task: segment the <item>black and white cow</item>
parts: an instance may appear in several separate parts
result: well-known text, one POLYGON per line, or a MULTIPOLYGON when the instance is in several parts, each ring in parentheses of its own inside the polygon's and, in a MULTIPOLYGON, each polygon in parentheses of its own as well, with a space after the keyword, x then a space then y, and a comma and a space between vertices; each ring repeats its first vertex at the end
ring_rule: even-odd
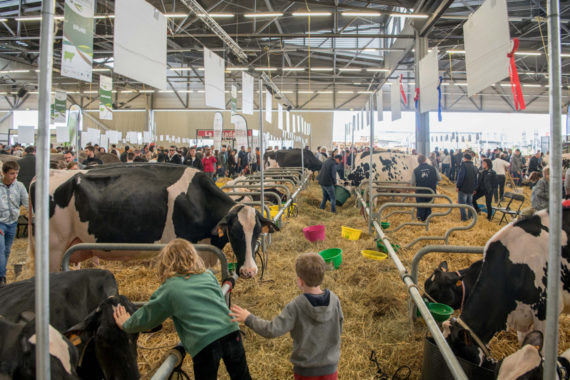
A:
MULTIPOLYGON (((72 245, 83 242, 126 243, 167 243, 175 238, 183 238, 193 243, 210 238, 213 245, 223 248, 229 241, 237 258, 240 276, 253 277, 257 272, 253 250, 260 232, 274 232, 278 228, 269 220, 264 218, 252 207, 238 204, 216 186, 214 182, 199 170, 179 165, 150 163, 134 164, 130 163, 99 167, 84 171, 65 171, 51 170, 50 175, 50 271, 59 271, 64 252, 72 245)), ((141 257, 139 252, 99 252, 95 255, 104 259, 127 259, 141 257)), ((72 257, 76 261, 81 261, 93 256, 93 252, 79 251, 72 257)), ((32 184, 32 200, 36 185, 32 184)))
MULTIPOLYGON (((11 379, 32 380, 36 379, 36 349, 35 318, 28 319, 34 313, 30 313, 21 320, 15 323, 0 316, 0 379, 11 379)), ((49 333, 50 372, 53 379, 72 380, 79 379, 76 370, 79 355, 76 349, 69 340, 50 325, 49 333)))
MULTIPOLYGON (((533 331, 526 336, 520 349, 507 357, 502 361, 498 373, 497 380, 543 380, 543 359, 541 352, 543 345, 543 334, 538 331, 533 331)), ((562 355, 558 357, 558 372, 556 380, 567 380, 570 376, 570 349, 565 351, 562 355)))
MULTIPOLYGON (((418 166, 417 160, 417 156, 403 153, 383 151, 384 152, 374 152, 372 165, 373 173, 372 177, 374 181, 411 182, 414 169, 418 166)), ((347 181, 344 182, 345 187, 357 187, 365 179, 369 179, 370 175, 370 159, 369 152, 361 152, 355 158, 354 170, 347 177, 347 181)))
MULTIPOLYGON (((136 379, 140 377, 137 364, 137 334, 128 334, 117 327, 113 317, 113 308, 121 303, 131 314, 136 310, 126 297, 118 295, 118 287, 113 275, 110 271, 95 269, 88 269, 50 274, 50 323, 53 328, 67 335, 80 353, 81 361, 77 370, 80 377, 84 379, 136 379)), ((22 313, 34 311, 34 301, 35 285, 34 278, 12 283, 0 289, 0 314, 12 322, 16 322, 22 313)))
MULTIPOLYGON (((507 329, 517 331, 520 343, 531 330, 544 331, 546 315, 546 294, 549 234, 549 217, 548 210, 542 210, 535 214, 507 225, 495 234, 485 246, 483 263, 479 277, 464 305, 460 318, 480 339, 486 345, 496 333, 507 329)), ((444 333, 453 350, 460 356, 475 363, 484 363, 481 349, 476 345, 469 332, 456 322, 445 322, 444 333)), ((568 240, 570 233, 570 208, 564 208, 561 236, 561 261, 560 306, 561 312, 570 305, 570 246, 568 240)))
POLYGON ((478 260, 469 267, 455 272, 450 272, 446 261, 441 262, 424 284, 424 289, 426 293, 438 302, 448 305, 454 309, 460 309, 471 293, 483 265, 483 260, 478 260))
MULTIPOLYGON (((301 157, 301 149, 294 149, 271 151, 267 151, 264 155, 264 159, 265 167, 269 168, 300 167, 302 162, 301 157)), ((304 167, 312 171, 317 171, 321 169, 323 163, 318 159, 317 159, 311 151, 305 149, 303 152, 303 157, 304 167)))

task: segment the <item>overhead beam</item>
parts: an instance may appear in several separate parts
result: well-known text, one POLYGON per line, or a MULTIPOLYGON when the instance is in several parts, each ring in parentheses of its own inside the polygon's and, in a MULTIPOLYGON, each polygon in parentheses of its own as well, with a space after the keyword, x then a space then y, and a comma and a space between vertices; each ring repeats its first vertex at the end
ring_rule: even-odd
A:
POLYGON ((421 28, 419 32, 420 37, 425 37, 427 34, 454 1, 455 0, 442 0, 434 12, 430 14, 429 18, 426 21, 421 28))

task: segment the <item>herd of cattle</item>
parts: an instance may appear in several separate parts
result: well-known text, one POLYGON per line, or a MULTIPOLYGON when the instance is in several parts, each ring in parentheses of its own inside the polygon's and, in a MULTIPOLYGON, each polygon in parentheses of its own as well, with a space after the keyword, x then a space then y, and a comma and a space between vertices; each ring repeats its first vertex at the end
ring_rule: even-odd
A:
MULTIPOLYGON (((82 242, 131 243, 165 243, 177 237, 197 242, 209 239, 212 245, 222 249, 229 242, 238 262, 238 273, 245 278, 256 277, 257 269, 254 259, 254 248, 261 231, 271 233, 279 229, 251 206, 241 204, 217 187, 213 181, 200 171, 181 165, 151 163, 107 165, 79 171, 52 170, 50 174, 50 272, 59 272, 64 252, 71 246, 82 242)), ((545 329, 546 279, 548 259, 549 217, 547 209, 505 226, 487 242, 483 260, 462 271, 452 272, 444 261, 425 282, 425 289, 433 298, 460 310, 459 322, 445 322, 444 333, 455 354, 481 366, 496 366, 485 354, 485 348, 477 345, 478 338, 485 346, 496 333, 508 329, 517 330, 520 343, 533 339, 545 329)), ((120 303, 132 312, 136 307, 120 295, 113 274, 103 270, 80 270, 66 273, 53 273, 50 278, 50 319, 52 327, 50 334, 50 350, 53 378, 64 379, 87 378, 138 379, 136 336, 117 329, 112 316, 113 308, 120 303)), ((0 295, 0 376, 25 379, 34 377, 34 329, 33 303, 34 284, 31 279, 4 286, 0 295)), ((416 157, 398 153, 380 152, 373 155, 373 176, 374 180, 409 181, 416 157)), ((562 241, 561 312, 570 305, 570 207, 563 209, 562 241)), ((530 368, 514 364, 522 358, 540 356, 540 351, 526 347, 504 361, 500 378, 504 379, 540 372, 541 360, 530 368), (507 368, 518 368, 517 376, 507 368)), ((301 162, 300 151, 274 151, 267 161, 273 166, 297 166, 301 162)), ((369 157, 366 153, 356 158, 356 169, 347 178, 347 185, 353 187, 369 176, 369 157)), ((91 257, 131 259, 139 252, 98 252, 78 251, 71 260, 78 262, 91 257)), ((307 169, 320 168, 320 162, 311 154, 304 154, 307 169)), ((559 362, 566 363, 570 353, 564 353, 559 362)), ((32 183, 30 190, 33 201, 36 185, 32 183)), ((35 246, 30 233, 30 250, 35 246)))

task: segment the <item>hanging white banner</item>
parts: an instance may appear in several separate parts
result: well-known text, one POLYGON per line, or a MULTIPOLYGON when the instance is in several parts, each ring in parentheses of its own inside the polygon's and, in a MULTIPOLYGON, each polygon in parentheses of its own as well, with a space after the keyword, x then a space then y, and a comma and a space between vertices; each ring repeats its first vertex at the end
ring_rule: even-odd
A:
POLYGON ((286 111, 286 131, 289 133, 291 131, 290 116, 290 111, 286 111))
POLYGON ((100 75, 100 79, 99 100, 100 101, 99 110, 100 114, 99 115, 100 119, 105 120, 113 120, 112 105, 112 77, 100 75))
POLYGON ((272 123, 272 95, 269 90, 266 89, 265 104, 265 119, 268 123, 272 123))
POLYGON ((379 121, 383 121, 383 94, 382 89, 379 89, 376 94, 376 98, 377 116, 377 120, 379 121))
POLYGON ((390 81, 391 85, 391 116, 392 122, 401 118, 400 94, 399 87, 399 81, 396 79, 390 81))
POLYGON ((57 126, 56 129, 56 142, 59 143, 65 143, 69 142, 69 134, 67 126, 57 126))
POLYGON ((61 75, 88 82, 91 82, 92 78, 93 44, 94 18, 95 4, 95 0, 65 0, 61 67, 61 75))
POLYGON ((204 77, 205 85, 205 102, 206 106, 213 107, 219 109, 225 109, 225 75, 224 71, 225 65, 224 60, 212 51, 204 47, 204 65, 205 73, 204 77))
POLYGON ((240 115, 231 115, 231 122, 234 126, 235 134, 235 139, 236 147, 242 147, 240 146, 248 147, 247 130, 247 123, 244 117, 240 115))
POLYGON ((223 116, 221 112, 216 112, 214 116, 213 125, 214 139, 214 143, 215 149, 221 150, 222 140, 223 118, 223 116))
POLYGON ((438 53, 438 49, 434 47, 428 54, 419 61, 419 70, 420 74, 419 78, 420 102, 420 113, 423 113, 431 111, 436 111, 438 108, 438 92, 437 88, 439 84, 438 53))
POLYGON ((244 72, 242 72, 242 111, 244 114, 251 115, 253 114, 253 108, 254 86, 254 77, 244 72))
POLYGON ((278 129, 283 130, 283 108, 280 102, 277 104, 278 114, 278 129))

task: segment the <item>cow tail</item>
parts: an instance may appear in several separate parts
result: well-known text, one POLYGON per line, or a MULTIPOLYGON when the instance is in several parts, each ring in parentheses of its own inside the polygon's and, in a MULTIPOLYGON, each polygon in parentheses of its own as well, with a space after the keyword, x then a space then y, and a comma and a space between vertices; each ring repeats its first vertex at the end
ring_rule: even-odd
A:
POLYGON ((32 270, 34 270, 35 262, 35 241, 33 231, 33 206, 31 196, 31 191, 28 194, 29 199, 28 208, 28 248, 27 253, 31 264, 32 270))

